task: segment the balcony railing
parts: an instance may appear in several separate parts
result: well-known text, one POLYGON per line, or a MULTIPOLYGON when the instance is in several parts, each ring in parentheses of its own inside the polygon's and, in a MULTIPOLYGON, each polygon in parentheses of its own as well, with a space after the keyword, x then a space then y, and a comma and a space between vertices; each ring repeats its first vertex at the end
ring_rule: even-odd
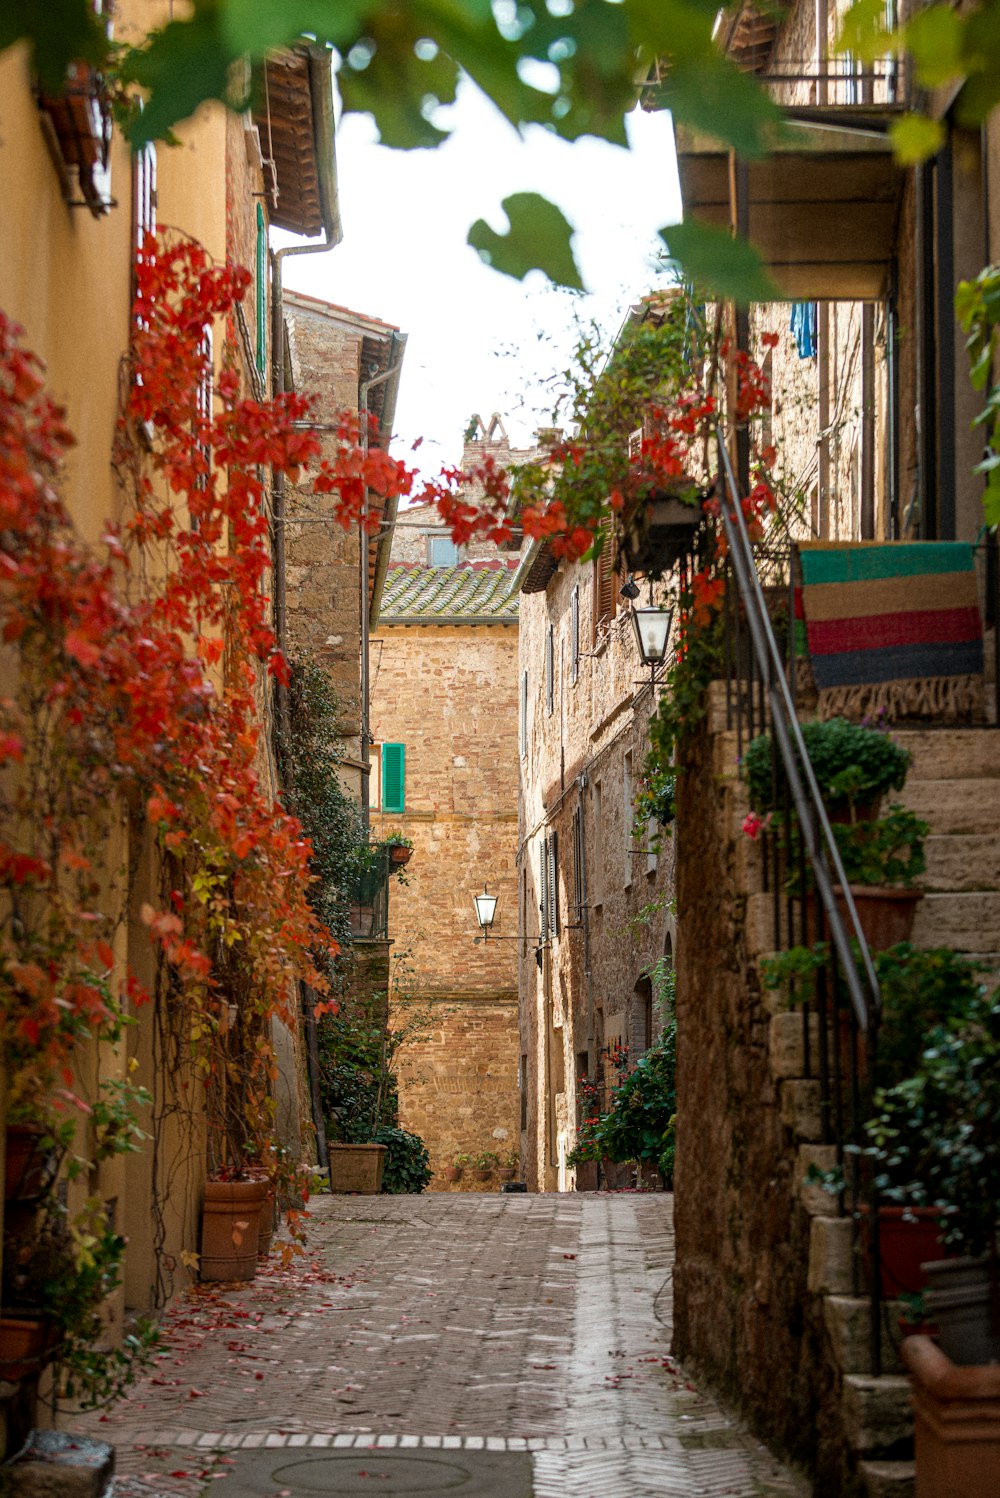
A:
POLYGON ((388 939, 389 899, 389 881, 392 870, 389 849, 385 843, 371 845, 371 865, 354 876, 347 891, 352 938, 360 940, 384 940, 388 939))
POLYGON ((903 103, 902 77, 896 58, 887 57, 870 64, 863 64, 846 53, 820 63, 815 59, 782 59, 756 75, 778 105, 793 110, 797 107, 812 109, 858 109, 896 106, 903 103))

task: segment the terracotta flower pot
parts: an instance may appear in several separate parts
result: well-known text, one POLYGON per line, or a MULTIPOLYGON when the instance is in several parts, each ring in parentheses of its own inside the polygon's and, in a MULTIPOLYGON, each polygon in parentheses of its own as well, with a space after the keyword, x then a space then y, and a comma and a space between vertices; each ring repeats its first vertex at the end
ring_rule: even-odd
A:
POLYGON ((412 848, 402 845, 390 845, 390 859, 391 863, 398 866, 405 865, 409 862, 412 855, 412 848))
POLYGON ((462 1168, 457 1166, 452 1165, 443 1168, 441 1173, 444 1180, 450 1183, 457 1183, 462 1178, 462 1168))
POLYGON ((332 1193, 380 1194, 386 1146, 368 1143, 362 1144, 328 1144, 329 1171, 332 1193))
POLYGON ((475 1180, 482 1182, 489 1180, 491 1173, 490 1169, 486 1168, 474 1168, 472 1173, 475 1180))
MULTIPOLYGON (((875 886, 851 884, 849 888, 866 942, 872 951, 881 951, 909 939, 912 932, 917 905, 923 897, 923 890, 901 886, 875 886)), ((808 939, 810 945, 817 940, 816 894, 810 892, 806 898, 806 912, 808 939)), ((834 891, 838 910, 850 933, 846 904, 841 886, 835 884, 834 891)))
POLYGON ((5 1314, 0 1317, 0 1379, 12 1383, 39 1372, 55 1355, 60 1341, 57 1329, 51 1321, 43 1316, 33 1316, 26 1312, 22 1314, 5 1314))
POLYGON ((928 1336, 907 1337, 902 1344, 902 1355, 912 1381, 915 1423, 916 1473, 915 1498, 997 1498, 997 1475, 1000 1470, 1000 1364, 958 1368, 928 1336))
MULTIPOLYGON (((695 534, 703 517, 700 503, 691 504, 663 490, 638 503, 624 523, 620 548, 630 571, 654 575, 667 570, 693 551, 695 534)), ((685 490, 693 489, 693 483, 684 483, 685 490)))
POLYGON ((504 1181, 513 1180, 516 1172, 514 1166, 504 1166, 498 1168, 497 1173, 500 1179, 504 1181))
POLYGON ((8 1125, 6 1133, 5 1177, 5 1201, 28 1201, 37 1199, 48 1187, 54 1175, 57 1152, 45 1149, 42 1144, 47 1132, 36 1124, 8 1125))
MULTIPOLYGON (((897 1299, 904 1294, 916 1295, 924 1292, 929 1278, 922 1266, 928 1261, 945 1258, 945 1252, 940 1239, 940 1210, 932 1208, 880 1205, 878 1210, 880 1283, 883 1300, 897 1299)), ((871 1250, 867 1214, 862 1219, 862 1240, 866 1254, 871 1250)))
POLYGON ((267 1190, 267 1182, 263 1180, 207 1181, 204 1190, 202 1224, 202 1242, 199 1272, 201 1281, 232 1281, 254 1279, 256 1272, 261 1210, 267 1190))

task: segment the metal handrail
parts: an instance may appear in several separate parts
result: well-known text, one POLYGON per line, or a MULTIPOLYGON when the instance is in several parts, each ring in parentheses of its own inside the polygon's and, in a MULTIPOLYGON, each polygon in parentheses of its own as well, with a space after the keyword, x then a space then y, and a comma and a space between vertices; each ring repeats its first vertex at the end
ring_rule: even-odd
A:
POLYGON ((879 984, 807 748, 767 610, 730 456, 720 435, 719 452, 727 493, 720 508, 738 589, 744 600, 751 637, 771 711, 771 720, 824 913, 859 1027, 865 1033, 877 1022, 881 1006, 879 984), (849 937, 834 892, 835 882, 841 889, 851 930, 849 937), (862 985, 850 938, 856 942, 867 993, 862 985))

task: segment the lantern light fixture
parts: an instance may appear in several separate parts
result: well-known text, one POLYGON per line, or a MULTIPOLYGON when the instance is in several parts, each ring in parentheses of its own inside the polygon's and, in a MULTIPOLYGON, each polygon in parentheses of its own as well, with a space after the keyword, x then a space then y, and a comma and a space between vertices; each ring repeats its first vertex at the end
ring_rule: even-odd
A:
POLYGON ((666 658, 673 613, 673 609, 655 607, 633 608, 631 614, 632 622, 638 648, 643 664, 654 668, 663 663, 666 658))

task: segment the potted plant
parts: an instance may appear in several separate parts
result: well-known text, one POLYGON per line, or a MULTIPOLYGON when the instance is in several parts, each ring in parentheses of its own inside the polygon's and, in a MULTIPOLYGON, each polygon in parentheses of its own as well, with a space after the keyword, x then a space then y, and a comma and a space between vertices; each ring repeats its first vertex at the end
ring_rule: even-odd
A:
MULTIPOLYGON (((853 821, 874 816, 880 799, 891 790, 902 790, 911 761, 910 753, 897 744, 885 730, 836 718, 802 724, 802 732, 808 757, 831 820, 853 821)), ((740 767, 748 789, 751 809, 760 816, 778 815, 782 805, 780 762, 776 784, 771 735, 761 735, 748 745, 740 767)))
POLYGON ((460 1181, 463 1173, 463 1169, 470 1164, 470 1155, 463 1153, 459 1153, 453 1157, 451 1165, 444 1167, 442 1173, 444 1179, 450 1183, 454 1184, 460 1181))
POLYGON ((684 475, 673 478, 663 478, 655 485, 640 491, 621 514, 618 549, 630 572, 638 572, 650 577, 661 576, 679 561, 693 553, 696 533, 703 519, 702 503, 711 493, 701 491, 696 480, 684 475))
POLYGON ((488 1180, 494 1168, 499 1162, 496 1153, 487 1149, 471 1156, 471 1163, 474 1177, 477 1181, 484 1182, 488 1180))
MULTIPOLYGON (((902 805, 893 803, 884 817, 876 816, 881 798, 891 789, 902 789, 911 756, 882 730, 835 719, 802 725, 809 760, 825 802, 848 885, 862 931, 871 949, 883 949, 910 938, 917 905, 924 893, 913 885, 925 867, 923 840, 930 828, 902 805)), ((753 809, 743 828, 755 837, 762 814, 775 830, 789 870, 786 886, 789 893, 803 896, 799 871, 802 864, 800 834, 794 812, 785 826, 780 776, 775 775, 770 737, 764 734, 749 745, 741 766, 753 809)), ((815 939, 817 920, 811 870, 807 870, 805 895, 808 930, 815 939)), ((846 919, 846 900, 839 883, 833 887, 842 919, 846 919)))
POLYGON ((497 1170, 498 1177, 504 1181, 509 1181, 514 1179, 520 1163, 520 1156, 517 1150, 509 1150, 500 1160, 497 1170))
POLYGON ((400 867, 405 866, 412 856, 413 842, 399 831, 395 829, 384 838, 384 845, 388 851, 390 863, 400 867))
POLYGON ((910 1075, 875 1094, 875 1113, 866 1126, 867 1141, 863 1153, 875 1171, 875 1184, 881 1193, 895 1202, 932 1208, 939 1214, 941 1243, 959 1256, 928 1269, 933 1284, 925 1296, 926 1312, 938 1324, 943 1351, 956 1365, 981 1364, 1000 1360, 1000 1275, 998 1271, 997 1221, 1000 1216, 1000 1145, 996 1122, 1000 1114, 1000 990, 991 997, 979 992, 969 999, 961 1013, 954 1013, 927 1032, 919 1058, 910 1075))
POLYGON ((634 828, 636 837, 646 837, 648 822, 654 821, 661 827, 671 826, 676 816, 676 776, 673 768, 650 767, 640 782, 634 805, 634 828))

